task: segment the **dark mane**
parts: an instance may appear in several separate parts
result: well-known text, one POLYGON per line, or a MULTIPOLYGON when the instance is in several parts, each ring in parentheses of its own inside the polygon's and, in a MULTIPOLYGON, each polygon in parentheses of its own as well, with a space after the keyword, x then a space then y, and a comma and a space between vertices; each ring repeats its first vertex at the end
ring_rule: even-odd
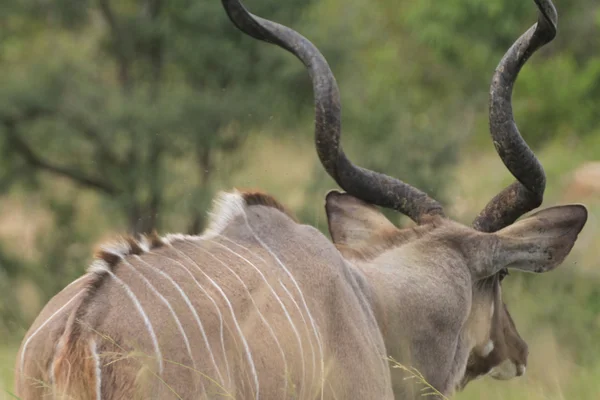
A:
POLYGON ((94 257, 96 261, 104 261, 111 270, 122 258, 131 255, 140 255, 148 251, 162 247, 167 243, 154 231, 151 234, 143 235, 139 241, 131 236, 123 237, 117 245, 101 245, 99 249, 95 252, 94 257))
POLYGON ((84 317, 90 302, 122 259, 131 255, 141 255, 146 252, 159 248, 167 244, 155 231, 148 235, 144 235, 138 240, 130 236, 121 238, 114 241, 105 243, 99 246, 94 255, 94 260, 88 270, 89 274, 85 289, 81 300, 72 313, 65 328, 64 335, 66 339, 66 343, 73 343, 86 328, 79 325, 79 323, 84 317))
POLYGON ((272 196, 263 192, 255 190, 240 190, 240 194, 241 194, 247 206, 254 206, 256 205, 269 207, 274 208, 285 214, 293 220, 297 222, 298 221, 294 214, 289 211, 288 209, 272 196))

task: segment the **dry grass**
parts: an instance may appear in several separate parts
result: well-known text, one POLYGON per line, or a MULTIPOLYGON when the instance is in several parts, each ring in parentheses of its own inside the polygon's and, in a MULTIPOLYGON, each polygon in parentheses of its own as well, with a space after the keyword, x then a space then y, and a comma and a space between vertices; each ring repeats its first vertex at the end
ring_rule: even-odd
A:
POLYGON ((406 375, 404 379, 407 380, 412 380, 416 386, 422 388, 420 389, 422 397, 426 398, 430 397, 443 400, 449 400, 449 398, 445 396, 441 393, 427 381, 425 377, 416 368, 412 367, 408 367, 400 363, 391 357, 388 357, 387 361, 388 361, 392 369, 397 369, 401 371, 406 375))
POLYGON ((15 397, 11 393, 13 389, 14 369, 15 361, 18 350, 18 343, 2 343, 0 346, 0 400, 9 399, 14 399, 15 397))

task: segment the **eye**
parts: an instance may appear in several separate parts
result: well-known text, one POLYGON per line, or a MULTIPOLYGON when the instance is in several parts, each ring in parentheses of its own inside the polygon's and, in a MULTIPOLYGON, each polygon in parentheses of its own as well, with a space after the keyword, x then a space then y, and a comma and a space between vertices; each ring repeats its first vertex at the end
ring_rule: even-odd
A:
POLYGON ((499 281, 501 282, 503 281, 505 277, 509 275, 509 273, 507 269, 504 269, 500 271, 498 275, 499 277, 499 281))

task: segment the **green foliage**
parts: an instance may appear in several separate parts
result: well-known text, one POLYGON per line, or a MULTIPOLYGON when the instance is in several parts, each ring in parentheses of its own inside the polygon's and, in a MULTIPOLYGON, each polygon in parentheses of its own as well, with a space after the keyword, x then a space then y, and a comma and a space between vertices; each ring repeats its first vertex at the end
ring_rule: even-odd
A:
MULTIPOLYGON (((219 1, 171 0, 97 0, 2 0, 0 4, 0 225, 14 202, 33 212, 25 222, 36 235, 28 255, 4 232, 0 236, 0 337, 24 331, 39 306, 88 266, 93 245, 113 232, 198 231, 204 226, 206 212, 215 191, 229 189, 236 173, 245 172, 243 186, 254 187, 258 181, 281 182, 289 175, 307 177, 301 182, 291 180, 272 189, 305 194, 295 205, 301 219, 325 230, 322 202, 324 192, 336 186, 321 168, 312 151, 298 145, 299 161, 282 160, 280 170, 245 145, 250 134, 276 154, 275 137, 309 144, 313 127, 312 92, 305 68, 287 52, 243 35, 230 24, 219 1), (33 283, 40 295, 40 304, 25 304, 22 283, 33 283), (48 216, 48 222, 38 220, 36 210, 48 216)), ((338 80, 343 99, 343 147, 356 164, 401 178, 451 205, 456 202, 454 167, 493 150, 487 131, 487 92, 495 66, 509 46, 536 21, 536 9, 532 0, 357 1, 246 0, 254 13, 293 27, 314 42, 326 56, 338 80)), ((516 119, 525 138, 536 149, 553 149, 545 160, 551 198, 560 199, 555 183, 584 160, 600 158, 598 102, 600 98, 600 9, 594 1, 557 2, 560 29, 557 39, 534 56, 520 74, 513 97, 516 119)), ((539 326, 550 329, 573 361, 597 372, 600 355, 594 350, 600 306, 596 280, 572 271, 544 279, 537 277, 510 278, 505 297, 514 312, 525 336, 534 337, 539 326)), ((470 171, 477 180, 474 203, 483 205, 487 176, 509 174, 498 165, 494 170, 470 171)), ((592 379, 581 373, 572 383, 597 388, 592 379)), ((515 388, 500 392, 514 398, 515 388)), ((462 398, 485 398, 468 393, 462 398)))
MULTIPOLYGON (((572 5, 557 3, 559 15, 559 37, 532 58, 522 72, 516 85, 514 98, 516 119, 529 143, 537 147, 556 137, 589 134, 598 123, 598 114, 595 110, 594 101, 600 94, 600 55, 596 50, 600 43, 596 34, 600 21, 592 10, 597 10, 597 5, 589 0, 572 5)), ((478 109, 483 109, 488 86, 494 69, 501 57, 511 44, 535 22, 536 10, 532 1, 509 0, 501 2, 492 2, 480 0, 452 0, 443 2, 421 1, 406 8, 405 21, 410 34, 433 52, 436 61, 450 69, 452 77, 465 97, 464 101, 475 104, 478 109)), ((480 129, 484 130, 487 121, 483 115, 479 122, 480 129)))
MULTIPOLYGON (((146 232, 158 226, 165 202, 162 193, 175 159, 196 158, 193 176, 202 182, 189 195, 198 197, 197 191, 206 191, 216 153, 232 153, 243 141, 246 129, 267 117, 270 107, 256 99, 286 86, 286 77, 279 74, 282 58, 280 52, 266 52, 265 47, 239 33, 230 23, 218 2, 156 1, 141 4, 134 2, 111 2, 104 0, 95 4, 84 2, 74 5, 72 0, 49 4, 39 9, 19 3, 13 4, 20 17, 13 25, 13 38, 0 48, 7 59, 0 66, 0 117, 5 139, 3 148, 7 158, 6 179, 20 171, 30 180, 41 170, 51 172, 98 191, 117 204, 133 232, 146 232), (26 26, 41 24, 44 17, 48 20, 43 29, 27 31, 26 26), (235 122, 237 129, 226 129, 235 122)), ((309 3, 296 1, 272 16, 290 24, 293 15, 309 3)), ((268 13, 267 1, 256 9, 268 13)), ((192 208, 191 213, 204 212, 192 208)))
POLYGON ((584 137, 595 133, 600 122, 600 116, 597 111, 597 99, 600 94, 600 56, 591 58, 580 64, 572 55, 558 55, 546 61, 534 70, 530 69, 524 70, 520 79, 520 84, 515 96, 515 108, 519 110, 517 117, 528 140, 536 144, 547 143, 550 139, 560 137, 584 137))
MULTIPOLYGON (((291 107, 301 103, 285 93, 297 85, 298 74, 306 75, 300 67, 292 74, 281 66, 290 64, 283 53, 244 36, 231 25, 219 2, 175 1, 70 1, 46 2, 9 0, 1 5, 0 21, 0 192, 12 200, 37 196, 44 210, 52 216, 51 225, 42 227, 30 217, 38 238, 34 248, 40 256, 25 263, 8 244, 1 258, 2 286, 22 280, 32 281, 40 290, 43 301, 52 296, 89 264, 92 244, 110 231, 141 233, 166 226, 178 231, 200 231, 217 182, 227 182, 227 175, 241 166, 244 157, 238 150, 250 130, 269 120, 280 96, 291 107), (272 102, 256 101, 260 98, 272 98, 272 102)), ((290 25, 311 2, 293 0, 283 9, 267 1, 254 1, 253 9, 290 25)), ((11 304, 18 304, 16 288, 1 301, 4 325, 14 328, 21 310, 11 304)))

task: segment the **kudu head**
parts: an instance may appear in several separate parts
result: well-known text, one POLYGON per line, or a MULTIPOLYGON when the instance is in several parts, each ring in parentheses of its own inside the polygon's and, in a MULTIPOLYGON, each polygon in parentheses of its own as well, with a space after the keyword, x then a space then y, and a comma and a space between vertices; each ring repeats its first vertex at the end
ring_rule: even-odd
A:
POLYGON ((495 72, 490 91, 490 130, 496 150, 516 181, 493 198, 475 220, 472 227, 462 225, 447 218, 440 203, 416 188, 395 178, 356 166, 346 156, 340 144, 341 124, 341 107, 338 86, 326 60, 314 45, 298 33, 286 27, 250 14, 238 0, 222 0, 231 20, 240 30, 257 39, 276 44, 292 53, 302 61, 309 71, 313 83, 316 118, 315 138, 319 158, 328 173, 346 193, 333 192, 328 195, 326 206, 331 236, 340 251, 347 259, 374 259, 383 255, 388 265, 414 251, 422 264, 428 259, 435 259, 434 264, 466 270, 470 287, 470 299, 467 322, 473 340, 460 387, 477 377, 488 374, 497 379, 508 379, 524 374, 528 353, 527 345, 520 336, 502 298, 501 283, 511 269, 537 273, 546 272, 558 266, 568 254, 587 219, 587 211, 582 205, 569 205, 549 208, 517 221, 523 215, 541 205, 545 188, 545 173, 538 160, 521 136, 514 120, 511 102, 513 86, 520 70, 532 54, 555 37, 557 22, 556 10, 550 0, 535 0, 539 13, 538 22, 519 38, 502 59, 495 72), (414 228, 398 229, 379 212, 376 206, 394 209, 411 218, 418 226, 414 228))

